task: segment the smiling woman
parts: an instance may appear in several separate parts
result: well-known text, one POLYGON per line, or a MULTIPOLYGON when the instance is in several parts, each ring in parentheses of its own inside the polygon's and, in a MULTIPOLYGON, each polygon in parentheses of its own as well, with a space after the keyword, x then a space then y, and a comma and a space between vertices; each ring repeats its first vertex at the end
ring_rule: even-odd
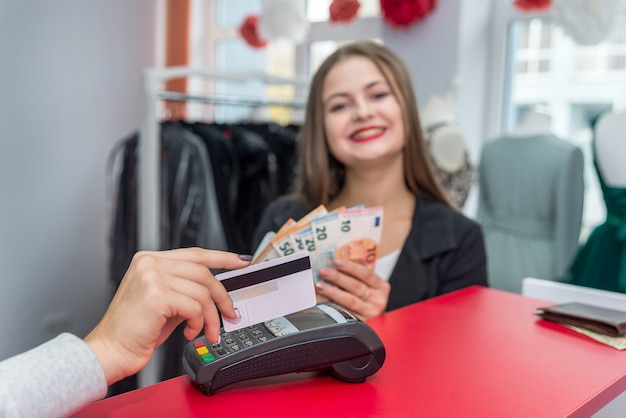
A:
MULTIPOLYGON (((372 61, 363 57, 353 57, 340 62, 329 72, 323 88, 324 116, 328 145, 333 155, 343 164, 349 166, 364 161, 369 163, 363 167, 373 175, 371 161, 378 161, 381 168, 386 172, 389 166, 401 168, 402 151, 405 141, 401 109, 392 89, 381 72, 372 61), (398 164, 394 164, 394 160, 398 160, 398 164)), ((400 170, 397 175, 402 175, 400 170)))
POLYGON ((433 174, 417 110, 412 83, 403 62, 389 49, 374 42, 362 41, 344 45, 331 54, 321 65, 312 80, 306 110, 306 118, 300 132, 299 151, 299 176, 295 182, 295 192, 272 203, 265 212, 255 234, 254 248, 268 231, 276 231, 288 218, 299 219, 322 203, 330 210, 361 205, 384 208, 382 235, 375 269, 346 260, 335 259, 335 267, 321 269, 317 290, 319 296, 330 300, 350 310, 362 318, 370 318, 384 312, 474 284, 487 285, 486 261, 482 233, 478 225, 452 208, 433 174))

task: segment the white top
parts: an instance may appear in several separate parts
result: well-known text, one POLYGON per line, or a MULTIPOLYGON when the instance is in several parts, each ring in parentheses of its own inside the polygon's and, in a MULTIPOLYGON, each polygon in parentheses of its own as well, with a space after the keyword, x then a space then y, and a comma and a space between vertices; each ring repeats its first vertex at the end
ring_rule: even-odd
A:
POLYGON ((385 280, 388 281, 400 255, 401 249, 392 252, 383 257, 379 257, 376 262, 375 269, 375 273, 385 280))
POLYGON ((65 333, 33 349, 0 362, 0 418, 23 417, 63 417, 77 411, 88 404, 105 396, 107 391, 107 385, 103 370, 89 346, 81 339, 71 334, 65 333))

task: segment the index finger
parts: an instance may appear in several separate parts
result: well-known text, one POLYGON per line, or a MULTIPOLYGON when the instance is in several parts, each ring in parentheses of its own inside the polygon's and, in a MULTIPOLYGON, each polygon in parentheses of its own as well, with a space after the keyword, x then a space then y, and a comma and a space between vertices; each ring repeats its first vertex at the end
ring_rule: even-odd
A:
POLYGON ((247 266, 251 260, 251 256, 245 255, 240 255, 230 252, 215 250, 209 250, 197 247, 192 247, 188 248, 182 248, 170 250, 166 250, 159 252, 163 257, 174 260, 183 260, 201 264, 210 269, 235 269, 247 266))

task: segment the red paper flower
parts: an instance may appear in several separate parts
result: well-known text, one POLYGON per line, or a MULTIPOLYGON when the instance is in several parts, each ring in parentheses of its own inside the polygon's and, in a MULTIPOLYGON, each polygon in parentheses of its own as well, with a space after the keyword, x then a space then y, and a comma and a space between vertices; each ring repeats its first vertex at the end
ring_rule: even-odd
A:
POLYGON ((345 23, 349 22, 355 18, 360 7, 360 2, 357 0, 333 0, 329 7, 330 21, 334 23, 342 22, 345 23))
POLYGON ((381 0, 380 4, 384 19, 393 26, 400 27, 406 27, 417 21, 421 20, 433 11, 436 5, 436 0, 381 0))
POLYGON ((514 6, 521 10, 526 11, 539 11, 548 9, 551 5, 551 0, 514 0, 514 6))
POLYGON ((241 26, 239 28, 239 32, 240 34, 248 44, 254 48, 263 48, 268 44, 267 40, 260 39, 259 34, 258 28, 259 22, 259 15, 248 15, 245 19, 241 26))

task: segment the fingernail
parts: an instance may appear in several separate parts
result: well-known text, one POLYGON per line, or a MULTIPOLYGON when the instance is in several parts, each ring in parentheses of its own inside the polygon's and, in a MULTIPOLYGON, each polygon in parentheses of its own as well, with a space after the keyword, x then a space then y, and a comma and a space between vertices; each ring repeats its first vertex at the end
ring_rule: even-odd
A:
POLYGON ((251 255, 243 254, 239 254, 238 257, 240 260, 245 261, 251 261, 253 260, 253 256, 251 255))
POLYGON ((319 275, 323 277, 327 277, 330 272, 330 268, 326 267, 322 267, 319 271, 319 275))
POLYGON ((325 284, 321 281, 317 281, 319 282, 316 282, 315 286, 317 290, 323 293, 325 289, 325 284))
POLYGON ((342 259, 336 259, 335 262, 335 266, 339 268, 344 267, 345 265, 345 261, 342 259))
POLYGON ((238 309, 236 308, 234 308, 234 312, 235 312, 237 318, 241 318, 241 315, 238 309))

